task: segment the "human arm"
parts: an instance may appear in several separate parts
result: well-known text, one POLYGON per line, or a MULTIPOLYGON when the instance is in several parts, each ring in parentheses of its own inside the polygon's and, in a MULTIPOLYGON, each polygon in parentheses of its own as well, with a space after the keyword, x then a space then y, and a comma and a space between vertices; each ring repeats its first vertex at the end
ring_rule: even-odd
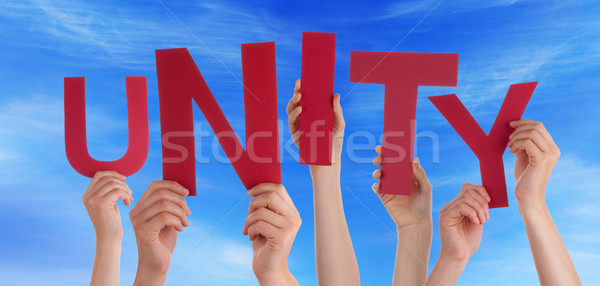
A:
POLYGON ((248 217, 245 222, 242 233, 248 236, 252 242, 253 252, 253 258, 252 267, 260 286, 294 286, 299 285, 289 269, 287 263, 288 257, 296 235, 301 224, 300 216, 285 188, 281 184, 262 183, 249 190, 248 195, 252 196, 249 206, 248 217))
MULTIPOLYGON (((360 285, 360 279, 357 263, 345 217, 342 198, 340 181, 341 167, 341 158, 345 123, 340 102, 340 95, 336 94, 333 99, 333 111, 332 156, 332 166, 313 165, 309 167, 313 185, 315 233, 315 251, 318 285, 360 285)), ((301 96, 300 89, 300 80, 297 80, 293 96, 289 102, 287 109, 289 117, 288 121, 291 134, 296 146, 300 135, 299 128, 299 116, 301 116, 302 108, 299 104, 301 96)))
MULTIPOLYGON (((396 225, 397 239, 396 258, 392 285, 424 285, 428 275, 428 266, 432 237, 432 187, 427 178, 425 171, 421 166, 419 161, 416 157, 412 162, 413 174, 413 184, 410 196, 379 193, 380 186, 379 182, 373 184, 372 189, 378 196, 396 225)), ((381 166, 381 146, 377 146, 375 150, 379 155, 372 160, 376 166, 381 166)), ((382 174, 378 168, 373 174, 373 178, 379 181, 382 174)))
POLYGON ((123 201, 126 206, 130 206, 132 200, 131 191, 124 181, 126 177, 113 171, 100 171, 95 174, 82 199, 95 230, 96 238, 96 249, 90 285, 92 286, 107 285, 119 285, 121 244, 123 234, 120 213, 116 203, 119 199, 123 201))
POLYGON ((573 263, 556 227, 545 201, 545 189, 553 168, 561 154, 559 149, 542 123, 524 119, 509 123, 515 130, 510 136, 508 145, 511 153, 516 153, 515 170, 515 177, 516 181, 515 192, 520 212, 524 222, 525 228, 541 285, 582 285, 573 263))
POLYGON ((482 235, 483 225, 489 218, 489 205, 490 197, 482 186, 475 185, 466 183, 463 186, 457 197, 448 203, 441 209, 439 222, 440 226, 441 248, 440 255, 433 270, 429 276, 425 285, 429 286, 436 285, 444 286, 455 285, 469 260, 479 247, 482 235))
POLYGON ((153 285, 164 285, 174 249, 177 241, 177 233, 183 231, 189 224, 187 217, 191 213, 184 197, 189 191, 177 183, 170 181, 153 181, 129 214, 135 234, 138 250, 138 266, 134 285, 148 286, 153 285))

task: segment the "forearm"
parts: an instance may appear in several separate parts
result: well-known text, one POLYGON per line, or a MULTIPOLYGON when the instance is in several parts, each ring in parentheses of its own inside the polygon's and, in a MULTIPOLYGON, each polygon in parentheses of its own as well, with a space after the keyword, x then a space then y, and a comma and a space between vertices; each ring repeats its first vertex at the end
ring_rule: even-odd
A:
POLYGON ((90 285, 92 286, 109 285, 119 285, 120 279, 120 265, 121 243, 121 239, 106 239, 96 238, 96 250, 90 285))
POLYGON ((319 285, 360 285, 360 280, 357 263, 346 221, 343 206, 340 183, 340 170, 339 165, 331 166, 311 166, 311 173, 313 180, 313 184, 315 223, 315 249, 317 274, 319 285))
POLYGON ((425 284, 427 286, 448 286, 455 285, 458 280, 468 261, 469 260, 463 261, 453 260, 445 257, 442 253, 434 268, 428 278, 425 284))
POLYGON ((395 267, 393 279, 393 285, 423 285, 427 279, 428 273, 428 264, 432 238, 432 221, 397 228, 397 235, 398 241, 397 245, 395 267))
POLYGON ((519 208, 523 219, 529 242, 532 253, 541 285, 580 285, 581 283, 575 268, 567 250, 554 223, 550 213, 544 201, 542 200, 534 204, 527 204, 523 205, 519 204, 519 208))

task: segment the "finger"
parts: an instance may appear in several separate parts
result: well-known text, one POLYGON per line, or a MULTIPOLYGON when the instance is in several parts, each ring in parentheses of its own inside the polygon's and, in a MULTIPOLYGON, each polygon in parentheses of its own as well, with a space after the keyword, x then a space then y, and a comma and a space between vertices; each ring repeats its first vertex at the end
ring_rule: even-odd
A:
POLYGON ((378 169, 374 171, 372 175, 374 179, 379 180, 380 180, 381 176, 381 171, 382 170, 378 169))
MULTIPOLYGON (((431 189, 431 185, 426 175, 425 171, 420 164, 420 162, 418 158, 414 158, 413 161, 412 165, 414 178, 418 184, 419 186, 424 187, 423 189, 427 189, 429 190, 431 189)), ((419 188, 420 191, 422 188, 419 188)))
POLYGON ((276 213, 271 210, 264 208, 259 208, 250 214, 245 221, 242 233, 244 235, 248 234, 248 227, 254 224, 259 221, 263 221, 272 225, 278 228, 284 228, 287 223, 286 219, 281 215, 276 213))
POLYGON ((295 92, 291 99, 290 99, 286 108, 286 112, 288 116, 289 116, 292 111, 298 106, 301 99, 301 94, 298 90, 298 92, 295 91, 295 92))
POLYGON ((545 139, 545 140, 552 152, 556 155, 560 155, 560 150, 551 136, 545 127, 542 122, 535 121, 524 119, 516 121, 515 122, 514 126, 530 126, 537 129, 542 135, 545 139))
POLYGON ((267 192, 274 192, 281 196, 295 211, 296 209, 293 202, 291 198, 284 187, 280 184, 270 183, 261 183, 254 187, 248 191, 248 195, 254 197, 267 192))
POLYGON ((535 145, 543 152, 549 152, 551 151, 546 138, 544 136, 537 128, 533 127, 529 127, 524 129, 519 129, 512 133, 509 137, 510 138, 507 146, 510 147, 515 141, 528 139, 532 140, 535 145))
POLYGON ((266 192, 268 193, 263 193, 251 199, 249 206, 248 215, 252 214, 256 210, 262 208, 266 208, 280 214, 286 215, 290 215, 295 213, 295 211, 291 209, 289 204, 278 194, 274 192, 266 192))
POLYGON ((381 183, 375 183, 372 185, 372 189, 375 193, 379 194, 380 184, 381 183))
POLYGON ((154 180, 150 185, 144 193, 140 199, 139 203, 143 202, 149 198, 153 197, 155 192, 162 192, 162 190, 168 190, 172 192, 181 196, 185 196, 189 194, 189 190, 184 187, 178 183, 174 181, 162 180, 154 180))
POLYGON ((169 189, 155 189, 150 196, 149 196, 144 200, 140 199, 136 206, 130 215, 131 217, 135 217, 139 214, 144 212, 151 206, 156 203, 163 200, 167 200, 172 202, 186 210, 186 214, 191 214, 191 211, 187 205, 185 198, 181 195, 169 189))
POLYGON ((377 154, 381 155, 382 149, 382 145, 378 145, 375 147, 375 152, 376 150, 377 154))
POLYGON ((96 185, 100 187, 98 187, 97 190, 94 194, 94 196, 101 197, 105 195, 111 191, 115 189, 122 189, 130 195, 131 195, 131 190, 130 190, 125 182, 121 180, 114 177, 106 176, 96 185))
POLYGON ((521 126, 526 125, 531 125, 535 124, 536 121, 525 119, 518 119, 520 120, 516 120, 509 123, 509 125, 515 129, 516 129, 521 126))
POLYGON ((297 106, 291 113, 289 116, 288 120, 288 124, 290 129, 290 132, 296 132, 299 127, 299 115, 301 114, 302 110, 302 106, 297 106))
POLYGON ((123 200, 123 201, 126 206, 130 206, 131 204, 131 198, 130 194, 125 191, 124 189, 120 188, 116 188, 101 197, 102 198, 114 203, 119 199, 123 200))
POLYGON ((95 182, 96 182, 102 178, 108 176, 115 177, 119 179, 124 180, 126 179, 126 176, 122 175, 115 171, 109 170, 107 171, 99 171, 95 173, 92 179, 92 181, 90 185, 95 184, 95 182))
POLYGON ((471 184, 470 188, 476 191, 482 198, 484 198, 486 202, 492 201, 491 200, 491 198, 484 187, 479 185, 475 185, 471 184))
POLYGON ((339 127, 341 128, 345 127, 345 121, 343 115, 343 111, 340 102, 340 94, 335 94, 333 98, 333 104, 334 118, 334 122, 338 123, 339 127))
POLYGON ((281 236, 281 230, 274 226, 264 221, 257 221, 256 223, 252 224, 247 228, 247 232, 250 240, 254 241, 259 235, 264 237, 268 240, 272 240, 276 239, 281 236))
POLYGON ((300 132, 296 130, 299 129, 297 127, 296 125, 296 129, 294 132, 290 132, 292 133, 292 141, 296 143, 300 141, 298 141, 300 136, 300 132))
POLYGON ((473 208, 477 211, 478 218, 481 223, 483 223, 487 220, 488 216, 487 212, 488 208, 488 205, 484 197, 483 197, 478 193, 474 191, 469 193, 468 193, 464 201, 465 203, 473 208))
POLYGON ((301 79, 297 79, 295 82, 294 94, 295 93, 296 93, 300 92, 301 86, 301 79))
MULTIPOLYGON (((116 176, 113 174, 106 174, 104 175, 96 175, 88 188, 89 189, 85 192, 90 196, 97 196, 96 194, 107 182, 114 181, 123 182, 124 184, 124 181, 121 176, 116 176)), ((99 174, 101 172, 99 172, 95 174, 99 174)))
POLYGON ((177 231, 182 232, 184 229, 182 222, 178 216, 165 212, 163 212, 144 223, 148 225, 148 232, 159 231, 166 227, 174 227, 177 231))
POLYGON ((381 166, 381 156, 376 156, 378 157, 375 157, 372 161, 373 164, 377 166, 381 166))
POLYGON ((531 157, 536 157, 538 158, 542 156, 542 152, 531 140, 527 139, 523 140, 519 140, 513 143, 510 149, 509 150, 510 153, 517 153, 517 151, 524 151, 531 157))
POLYGON ((480 224, 480 221, 478 217, 476 209, 475 209, 468 205, 464 203, 462 203, 458 206, 457 210, 460 217, 461 216, 469 218, 472 223, 476 224, 480 224))
POLYGON ((119 178, 114 177, 110 176, 106 176, 101 179, 102 181, 97 184, 97 186, 101 186, 94 192, 90 193, 89 196, 98 197, 105 197, 108 193, 119 190, 123 190, 127 196, 123 201, 128 207, 133 200, 133 199, 131 190, 126 183, 119 178))
POLYGON ((477 193, 480 196, 476 196, 482 200, 480 200, 484 205, 485 212, 486 216, 486 219, 490 220, 489 209, 489 203, 491 200, 491 198, 487 192, 487 191, 483 186, 475 185, 475 187, 473 188, 477 193))
POLYGON ((189 226, 189 222, 186 215, 186 211, 179 205, 171 201, 167 200, 162 200, 153 204, 147 208, 144 212, 140 213, 136 219, 140 219, 146 222, 159 215, 162 213, 168 213, 172 215, 177 216, 181 221, 183 226, 189 226))

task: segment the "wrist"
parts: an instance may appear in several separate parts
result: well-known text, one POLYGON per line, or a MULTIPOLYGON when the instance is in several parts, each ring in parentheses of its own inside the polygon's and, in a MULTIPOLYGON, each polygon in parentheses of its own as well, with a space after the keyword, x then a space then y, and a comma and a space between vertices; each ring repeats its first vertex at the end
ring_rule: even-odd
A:
POLYGON ((137 271, 134 283, 133 285, 145 286, 148 285, 164 285, 168 271, 168 268, 165 270, 158 269, 150 265, 146 265, 141 261, 144 261, 140 259, 138 265, 137 271))
POLYGON ((538 211, 543 210, 547 208, 545 200, 546 199, 542 196, 543 197, 531 198, 517 198, 518 207, 521 212, 526 211, 538 211))
POLYGON ((99 249, 104 249, 108 250, 113 249, 118 249, 120 251, 122 240, 122 235, 120 236, 109 235, 111 236, 96 235, 96 248, 99 249))
POLYGON ((438 263, 442 262, 440 263, 443 265, 451 265, 457 269, 460 269, 461 272, 467 264, 471 257, 471 255, 467 255, 459 257, 456 257, 448 254, 442 249, 439 256, 438 263))
POLYGON ((309 165, 310 173, 313 179, 320 177, 326 176, 329 177, 339 177, 341 173, 341 167, 339 161, 336 163, 332 162, 332 165, 328 166, 324 165, 309 165))
POLYGON ((280 270, 275 272, 255 273, 260 286, 269 286, 274 285, 278 286, 297 285, 297 283, 294 277, 286 266, 280 270))
POLYGON ((431 215, 427 217, 417 218, 410 222, 396 223, 396 220, 395 222, 397 231, 401 230, 416 229, 420 230, 427 229, 432 229, 433 225, 433 220, 431 215))

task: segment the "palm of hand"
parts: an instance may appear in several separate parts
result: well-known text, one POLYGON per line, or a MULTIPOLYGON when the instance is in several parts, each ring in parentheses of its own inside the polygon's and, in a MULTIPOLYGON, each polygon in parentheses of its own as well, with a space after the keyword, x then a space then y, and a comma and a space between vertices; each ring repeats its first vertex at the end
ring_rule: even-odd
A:
POLYGON ((151 255, 150 261, 153 261, 154 266, 161 271, 167 271, 171 260, 172 254, 176 245, 177 237, 177 232, 174 227, 168 226, 160 230, 154 231, 150 233, 147 239, 147 242, 150 248, 149 252, 151 255))
POLYGON ((398 227, 400 227, 418 223, 420 220, 428 218, 430 216, 431 196, 430 194, 426 194, 423 190, 419 190, 418 184, 413 184, 412 194, 410 196, 387 194, 379 194, 381 201, 398 227))
POLYGON ((252 243, 253 249, 253 265, 252 263, 254 269, 260 269, 264 271, 268 271, 276 269, 277 264, 276 259, 273 258, 273 254, 276 247, 272 246, 268 240, 262 236, 258 236, 252 243))
POLYGON ((446 231, 449 243, 447 246, 448 248, 448 253, 454 258, 460 260, 468 258, 478 250, 481 240, 483 225, 481 224, 473 224, 467 217, 463 217, 455 224, 448 226, 446 231))
POLYGON ((540 182, 546 182, 549 174, 545 174, 543 163, 538 160, 537 158, 531 157, 524 151, 517 151, 514 172, 516 181, 515 190, 516 197, 520 200, 525 199, 526 201, 528 196, 533 195, 533 191, 538 190, 543 190, 545 186, 540 186, 540 182))
POLYGON ((118 207, 115 202, 110 202, 100 206, 99 219, 94 218, 94 212, 90 210, 89 214, 91 218, 97 233, 99 234, 122 233, 123 232, 121 222, 121 218, 120 213, 118 207))

